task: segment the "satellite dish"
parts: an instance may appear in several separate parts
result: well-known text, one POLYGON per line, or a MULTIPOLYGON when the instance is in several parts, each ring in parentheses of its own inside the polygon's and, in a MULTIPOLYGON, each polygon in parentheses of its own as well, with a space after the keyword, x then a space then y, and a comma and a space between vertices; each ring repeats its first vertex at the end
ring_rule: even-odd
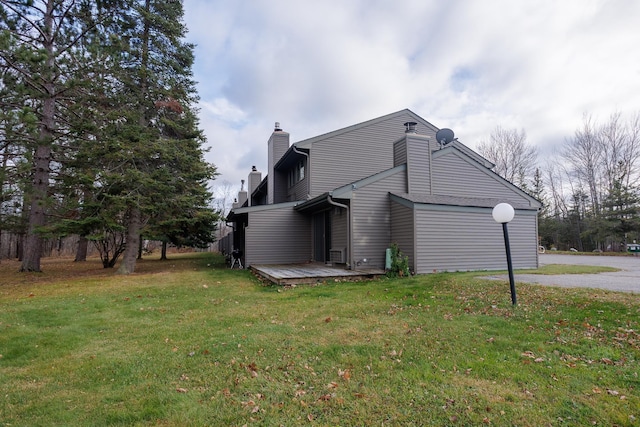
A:
POLYGON ((454 133, 451 129, 445 128, 439 130, 436 134, 436 141, 442 145, 446 145, 454 140, 454 133))

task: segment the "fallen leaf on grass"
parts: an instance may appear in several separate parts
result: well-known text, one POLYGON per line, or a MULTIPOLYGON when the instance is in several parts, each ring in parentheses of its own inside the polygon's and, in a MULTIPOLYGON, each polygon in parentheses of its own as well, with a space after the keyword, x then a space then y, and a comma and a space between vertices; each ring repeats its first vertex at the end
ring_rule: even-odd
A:
POLYGON ((180 393, 187 393, 188 391, 188 389, 179 387, 175 389, 177 390, 176 391, 180 393))
POLYGON ((343 371, 344 370, 339 369, 338 371, 338 375, 344 379, 348 381, 351 377, 350 371, 347 369, 343 371))

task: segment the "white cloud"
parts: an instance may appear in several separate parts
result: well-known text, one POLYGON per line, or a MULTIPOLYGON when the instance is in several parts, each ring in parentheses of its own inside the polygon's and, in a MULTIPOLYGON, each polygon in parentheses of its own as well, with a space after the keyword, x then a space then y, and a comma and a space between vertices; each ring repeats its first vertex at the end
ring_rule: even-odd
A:
POLYGON ((640 64, 635 53, 640 40, 635 21, 640 14, 640 2, 633 0, 454 0, 445 2, 434 0, 368 0, 305 2, 290 0, 185 0, 186 22, 189 29, 189 40, 197 44, 195 74, 201 98, 201 122, 212 148, 209 156, 222 174, 220 179, 240 184, 254 164, 266 174, 266 142, 276 120, 291 134, 292 142, 408 107, 438 127, 451 127, 463 143, 473 147, 498 125, 526 130, 530 142, 541 146, 560 145, 580 125, 584 112, 604 117, 615 111, 633 113, 640 109, 640 64))

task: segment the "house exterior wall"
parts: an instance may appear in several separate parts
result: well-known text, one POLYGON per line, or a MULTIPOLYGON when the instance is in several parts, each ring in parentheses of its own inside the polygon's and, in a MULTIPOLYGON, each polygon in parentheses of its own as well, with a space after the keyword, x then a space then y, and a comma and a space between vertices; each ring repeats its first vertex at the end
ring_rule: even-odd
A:
MULTIPOLYGON (((442 206, 417 205, 415 211, 416 263, 415 267, 416 273, 428 273, 436 271, 501 270, 507 267, 502 226, 493 220, 491 208, 470 208, 442 206)), ((508 226, 512 259, 514 268, 538 268, 537 244, 537 212, 533 210, 517 210, 514 219, 508 226)))
POLYGON ((453 196, 483 198, 499 198, 506 202, 516 204, 529 203, 529 199, 522 193, 513 188, 509 188, 507 182, 496 178, 492 171, 472 160, 463 158, 451 150, 448 154, 435 158, 432 163, 433 175, 433 194, 453 196))
POLYGON ((280 208, 268 209, 249 213, 248 225, 245 230, 245 266, 263 264, 296 263, 308 262, 312 258, 311 251, 311 223, 310 218, 294 210, 289 203, 280 208))
MULTIPOLYGON (((393 143, 405 135, 403 122, 418 120, 406 109, 400 114, 394 115, 386 119, 313 143, 310 149, 310 195, 314 197, 346 184, 394 167, 394 152, 393 143)), ((423 125, 419 132, 432 132, 431 129, 425 129, 423 125)))
POLYGON ((400 171, 395 174, 369 185, 354 191, 351 201, 352 241, 352 265, 356 266, 359 261, 367 259, 366 267, 385 268, 385 250, 389 247, 391 240, 391 202, 389 192, 406 192, 406 178, 405 171, 400 171))
POLYGON ((287 201, 299 201, 307 199, 308 191, 307 186, 308 188, 308 178, 306 177, 299 181, 288 189, 287 201))
POLYGON ((407 162, 407 146, 406 139, 404 138, 394 143, 394 149, 393 153, 394 157, 394 162, 393 167, 408 163, 407 162))
POLYGON ((396 244, 403 255, 408 256, 409 260, 409 267, 411 271, 415 271, 416 247, 416 242, 414 228, 415 219, 414 216, 414 210, 410 207, 391 201, 391 242, 396 244))
POLYGON ((407 169, 408 193, 414 193, 412 192, 431 194, 432 189, 431 180, 431 150, 428 137, 420 135, 407 135, 406 139, 407 153, 407 169))
POLYGON ((346 253, 348 246, 348 213, 346 209, 339 208, 335 207, 331 213, 331 250, 342 250, 346 253))

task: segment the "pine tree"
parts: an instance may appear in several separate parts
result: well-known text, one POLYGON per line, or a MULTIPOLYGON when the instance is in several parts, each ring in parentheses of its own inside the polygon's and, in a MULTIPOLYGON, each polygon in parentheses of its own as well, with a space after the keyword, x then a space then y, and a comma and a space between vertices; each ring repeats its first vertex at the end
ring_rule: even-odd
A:
POLYGON ((118 272, 122 274, 134 272, 141 231, 151 218, 161 216, 158 212, 178 213, 175 207, 187 207, 189 203, 184 202, 185 195, 193 194, 190 190, 203 186, 206 190, 206 181, 215 177, 215 168, 204 163, 201 146, 205 140, 198 128, 192 106, 197 99, 191 69, 193 62, 193 46, 182 41, 186 32, 182 19, 183 15, 182 3, 178 1, 141 0, 133 2, 132 14, 123 23, 122 37, 129 41, 129 48, 122 56, 123 100, 129 111, 124 124, 114 136, 122 143, 122 149, 112 154, 124 165, 119 180, 122 198, 127 207, 123 216, 126 220, 126 249, 118 272))
POLYGON ((32 163, 31 183, 25 192, 25 204, 23 208, 28 214, 28 227, 24 247, 21 271, 40 271, 40 261, 42 254, 42 229, 46 226, 47 211, 54 155, 67 131, 66 110, 73 104, 75 87, 83 78, 84 51, 79 47, 92 26, 82 25, 89 20, 95 23, 110 15, 111 8, 117 6, 116 2, 103 1, 98 3, 87 0, 50 0, 30 1, 0 0, 0 29, 5 49, 0 50, 0 58, 14 73, 13 90, 23 98, 24 104, 32 107, 38 119, 35 138, 27 147, 27 156, 32 163))

